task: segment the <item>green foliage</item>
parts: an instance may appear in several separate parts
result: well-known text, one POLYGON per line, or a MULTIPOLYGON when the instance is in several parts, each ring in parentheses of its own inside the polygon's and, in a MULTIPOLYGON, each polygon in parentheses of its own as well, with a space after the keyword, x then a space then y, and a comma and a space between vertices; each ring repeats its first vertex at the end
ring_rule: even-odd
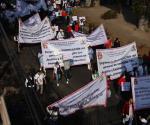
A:
POLYGON ((132 8, 134 13, 138 16, 140 16, 144 15, 145 11, 145 7, 143 3, 143 0, 133 0, 133 4, 132 8))
POLYGON ((110 10, 106 12, 100 17, 103 19, 112 19, 117 18, 117 12, 113 10, 110 10))

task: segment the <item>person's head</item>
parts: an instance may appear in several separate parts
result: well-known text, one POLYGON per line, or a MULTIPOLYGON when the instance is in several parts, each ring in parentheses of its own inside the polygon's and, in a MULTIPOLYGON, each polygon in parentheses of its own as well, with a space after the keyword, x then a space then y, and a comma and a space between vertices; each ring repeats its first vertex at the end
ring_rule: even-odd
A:
POLYGON ((60 62, 56 61, 55 65, 59 65, 59 63, 60 62))
POLYGON ((119 38, 117 36, 115 40, 116 41, 118 42, 119 38))
POLYGON ((133 103, 133 99, 131 97, 129 100, 129 104, 132 104, 133 103))
POLYGON ((55 106, 51 108, 53 109, 51 110, 55 111, 59 111, 59 108, 55 106))
POLYGON ((63 29, 60 29, 60 32, 63 32, 63 29))
POLYGON ((111 80, 109 75, 108 77, 107 75, 107 80, 111 80))

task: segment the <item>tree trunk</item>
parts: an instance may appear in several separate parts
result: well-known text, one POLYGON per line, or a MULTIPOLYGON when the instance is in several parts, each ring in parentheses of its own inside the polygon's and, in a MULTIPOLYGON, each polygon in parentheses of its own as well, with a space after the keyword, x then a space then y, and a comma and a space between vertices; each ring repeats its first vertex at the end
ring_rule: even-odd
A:
POLYGON ((139 17, 138 27, 140 30, 145 31, 148 29, 148 21, 143 15, 140 19, 139 17))
POLYGON ((87 6, 85 7, 90 7, 92 2, 92 0, 86 0, 85 5, 87 6))

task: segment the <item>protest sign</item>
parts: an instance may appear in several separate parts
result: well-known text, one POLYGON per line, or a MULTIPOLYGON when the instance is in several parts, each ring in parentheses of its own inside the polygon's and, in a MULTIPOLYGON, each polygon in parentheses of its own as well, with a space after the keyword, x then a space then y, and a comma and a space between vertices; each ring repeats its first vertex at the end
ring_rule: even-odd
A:
POLYGON ((84 86, 78 90, 69 95, 58 101, 48 106, 47 109, 54 106, 59 108, 59 111, 61 115, 68 115, 73 113, 78 110, 89 107, 93 106, 102 105, 106 105, 107 93, 106 76, 101 75, 98 79, 97 79, 84 86))
POLYGON ((131 78, 132 91, 134 104, 134 109, 137 110, 146 108, 150 108, 150 76, 145 76, 143 77, 131 78))
POLYGON ((109 75, 111 79, 115 79, 121 76, 121 75, 125 70, 125 65, 126 63, 130 63, 132 67, 130 69, 138 66, 138 57, 137 53, 136 44, 135 42, 132 43, 122 47, 109 49, 97 49, 96 52, 97 59, 98 71, 100 74, 103 73, 105 73, 108 77, 109 75))
POLYGON ((105 44, 107 41, 107 37, 105 32, 104 27, 105 26, 101 25, 99 27, 94 30, 91 34, 87 36, 88 35, 76 32, 73 32, 73 35, 76 37, 86 36, 87 40, 87 43, 92 46, 95 46, 105 44))
POLYGON ((63 62, 62 57, 64 53, 67 54, 67 52, 70 58, 71 56, 73 63, 72 65, 76 65, 87 64, 90 62, 88 53, 88 49, 86 45, 86 38, 84 37, 79 37, 77 38, 68 39, 62 40, 51 40, 43 41, 41 44, 42 51, 43 55, 44 67, 47 68, 53 68, 53 67, 57 60, 59 62, 61 66, 63 66, 63 62))
POLYGON ((39 13, 38 13, 36 14, 35 14, 28 19, 23 22, 25 26, 33 26, 37 25, 41 23, 41 19, 39 15, 39 13))
POLYGON ((50 25, 49 19, 46 17, 47 18, 43 19, 43 21, 37 25, 36 23, 34 26, 25 26, 23 22, 20 19, 19 22, 19 43, 40 43, 40 42, 45 40, 54 38, 54 34, 50 25))

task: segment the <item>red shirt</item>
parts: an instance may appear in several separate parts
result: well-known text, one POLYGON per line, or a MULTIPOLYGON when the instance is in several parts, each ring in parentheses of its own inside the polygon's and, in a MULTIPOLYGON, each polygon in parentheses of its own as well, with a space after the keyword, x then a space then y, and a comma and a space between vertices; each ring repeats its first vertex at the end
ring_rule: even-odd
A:
POLYGON ((123 76, 119 78, 118 81, 118 85, 122 86, 121 85, 121 83, 125 83, 126 81, 126 80, 125 76, 123 76))
POLYGON ((67 17, 67 12, 63 10, 62 9, 61 15, 65 17, 66 15, 67 17))
POLYGON ((74 30, 77 32, 79 31, 79 26, 78 22, 75 26, 74 30))
POLYGON ((69 26, 67 26, 67 32, 72 32, 72 28, 69 24, 69 26))
POLYGON ((106 49, 107 48, 111 48, 112 46, 112 40, 110 39, 109 38, 105 44, 106 49))

